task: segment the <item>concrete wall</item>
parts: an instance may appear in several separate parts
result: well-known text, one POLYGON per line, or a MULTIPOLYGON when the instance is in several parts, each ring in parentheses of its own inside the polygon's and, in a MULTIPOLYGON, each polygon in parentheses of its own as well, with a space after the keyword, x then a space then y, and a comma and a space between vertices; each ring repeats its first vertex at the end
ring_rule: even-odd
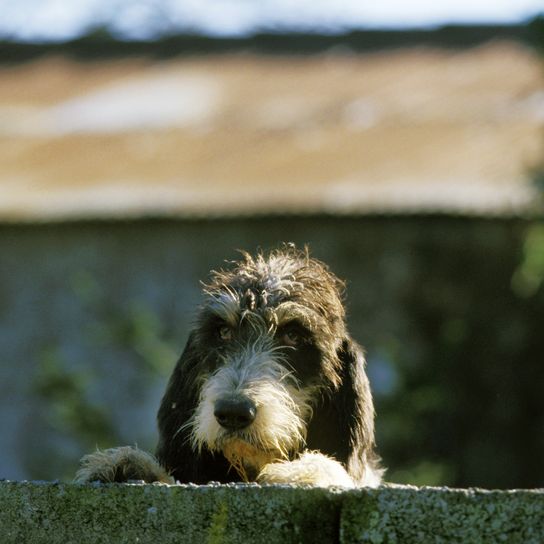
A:
POLYGON ((475 489, 422 488, 399 486, 385 486, 376 490, 301 489, 286 486, 230 485, 224 486, 96 485, 14 482, 0 482, 0 542, 4 544, 17 543, 77 544, 124 543, 262 543, 321 542, 360 543, 393 543, 462 542, 466 544, 483 542, 540 543, 544 541, 544 490, 490 491, 475 489))

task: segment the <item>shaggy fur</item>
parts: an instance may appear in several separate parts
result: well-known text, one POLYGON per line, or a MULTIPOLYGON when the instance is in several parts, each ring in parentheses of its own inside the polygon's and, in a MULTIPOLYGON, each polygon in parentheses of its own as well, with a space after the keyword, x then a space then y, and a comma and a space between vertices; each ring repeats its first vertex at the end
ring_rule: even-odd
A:
POLYGON ((136 448, 119 448, 86 456, 76 479, 80 481, 120 481, 129 477, 149 481, 205 483, 209 482, 256 481, 263 483, 293 483, 317 485, 377 486, 382 477, 374 450, 374 411, 361 348, 348 335, 342 301, 343 283, 322 264, 307 253, 287 246, 268 255, 251 256, 246 254, 228 270, 213 272, 211 282, 204 288, 204 303, 184 351, 171 377, 158 414, 160 438, 156 454, 158 463, 136 448))

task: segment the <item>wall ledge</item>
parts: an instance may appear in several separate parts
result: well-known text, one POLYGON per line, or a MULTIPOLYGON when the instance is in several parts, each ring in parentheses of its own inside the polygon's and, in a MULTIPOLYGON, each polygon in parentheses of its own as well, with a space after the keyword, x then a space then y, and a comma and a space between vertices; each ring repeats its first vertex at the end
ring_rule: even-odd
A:
POLYGON ((467 543, 495 542, 535 544, 544 542, 544 489, 526 490, 497 490, 434 488, 388 485, 375 489, 344 490, 335 488, 300 488, 289 486, 260 486, 255 484, 197 485, 90 484, 82 485, 68 483, 0 481, 0 543, 5 544, 157 543, 289 543, 293 542, 388 543, 462 542, 467 543))

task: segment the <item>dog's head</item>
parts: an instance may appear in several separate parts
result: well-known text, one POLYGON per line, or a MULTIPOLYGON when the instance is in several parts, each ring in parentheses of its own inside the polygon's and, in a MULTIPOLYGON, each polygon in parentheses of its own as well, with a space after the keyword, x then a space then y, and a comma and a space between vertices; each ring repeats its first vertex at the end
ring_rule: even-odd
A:
POLYGON ((247 254, 229 270, 212 273, 212 280, 204 289, 205 300, 185 351, 172 378, 159 415, 161 434, 159 453, 167 447, 167 439, 178 443, 181 437, 197 455, 204 451, 221 453, 244 479, 252 479, 267 462, 291 457, 303 448, 316 402, 340 389, 345 371, 339 354, 345 347, 346 332, 344 308, 342 302, 343 283, 322 263, 308 256, 308 252, 287 247, 269 254, 253 257, 247 254))

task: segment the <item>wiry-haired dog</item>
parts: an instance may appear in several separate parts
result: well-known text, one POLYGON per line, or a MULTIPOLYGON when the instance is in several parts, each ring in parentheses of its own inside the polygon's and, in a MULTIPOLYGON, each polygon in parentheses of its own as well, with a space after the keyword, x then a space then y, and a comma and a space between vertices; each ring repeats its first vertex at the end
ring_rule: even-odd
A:
POLYGON ((158 414, 160 437, 157 452, 158 464, 150 455, 130 447, 112 449, 85 456, 76 480, 124 481, 134 479, 204 483, 211 481, 226 482, 244 480, 265 483, 296 483, 316 485, 377 486, 381 477, 374 449, 374 412, 362 351, 347 333, 342 298, 343 284, 325 265, 302 251, 287 246, 268 255, 246 255, 229 270, 212 273, 211 283, 204 288, 205 301, 183 353, 171 377, 158 414))

